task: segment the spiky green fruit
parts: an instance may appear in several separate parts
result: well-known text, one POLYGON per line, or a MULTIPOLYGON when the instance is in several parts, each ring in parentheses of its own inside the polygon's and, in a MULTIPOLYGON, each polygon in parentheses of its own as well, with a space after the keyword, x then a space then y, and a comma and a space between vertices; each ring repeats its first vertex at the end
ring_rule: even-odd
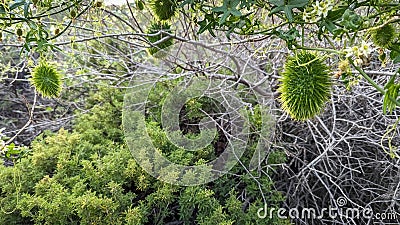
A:
POLYGON ((294 56, 288 58, 283 71, 280 85, 278 90, 280 93, 280 100, 282 104, 282 109, 286 111, 293 119, 303 121, 314 117, 321 112, 324 106, 329 99, 331 94, 332 81, 329 72, 328 66, 315 54, 304 51, 303 52, 299 52, 294 56))
POLYGON ((154 13, 158 18, 160 20, 167 20, 174 16, 176 14, 177 4, 176 0, 151 0, 150 3, 151 8, 154 13))
POLYGON ((380 47, 385 48, 389 48, 392 44, 396 36, 396 32, 393 26, 389 24, 387 24, 375 30, 373 30, 372 35, 372 39, 374 44, 380 47))
POLYGON ((55 66, 43 61, 33 69, 32 73, 31 84, 34 86, 38 93, 39 93, 44 97, 50 97, 48 98, 58 97, 60 93, 62 88, 61 83, 62 85, 62 76, 60 72, 59 73, 55 67, 55 66))
POLYGON ((160 51, 161 50, 165 49, 173 45, 173 39, 171 38, 166 38, 169 36, 166 34, 160 33, 160 31, 171 33, 171 25, 165 22, 160 22, 156 23, 153 23, 150 27, 147 32, 149 34, 155 34, 147 37, 150 43, 156 43, 154 46, 149 48, 148 50, 149 54, 153 55, 160 51), (159 41, 164 39, 165 37, 165 40, 159 43, 156 42, 160 42, 159 41))

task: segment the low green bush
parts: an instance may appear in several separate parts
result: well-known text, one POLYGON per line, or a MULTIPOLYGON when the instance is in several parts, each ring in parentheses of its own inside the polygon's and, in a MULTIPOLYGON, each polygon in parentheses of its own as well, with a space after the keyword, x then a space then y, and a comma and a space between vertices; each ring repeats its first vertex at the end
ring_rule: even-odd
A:
MULTIPOLYGON (((256 181, 250 177, 240 165, 234 168, 234 175, 227 175, 216 181, 205 185, 190 187, 180 187, 160 182, 146 173, 137 165, 124 141, 123 132, 121 128, 121 114, 123 102, 123 91, 106 88, 92 95, 88 100, 88 108, 91 108, 90 113, 79 115, 72 131, 62 129, 55 133, 43 133, 31 145, 31 154, 17 162, 13 167, 0 166, 0 224, 44 224, 48 225, 75 224, 79 225, 94 224, 100 225, 119 224, 166 224, 176 221, 180 224, 224 225, 233 224, 288 224, 288 221, 276 218, 270 219, 258 219, 257 210, 264 205, 260 191, 267 197, 267 204, 278 205, 283 199, 281 194, 273 190, 273 182, 267 175, 263 175, 256 181)), ((153 129, 154 142, 162 147, 168 145, 156 120, 148 120, 148 126, 153 129)), ((180 149, 179 148, 166 148, 172 158, 177 157, 198 162, 211 156, 206 154, 187 156, 174 152, 180 149)))

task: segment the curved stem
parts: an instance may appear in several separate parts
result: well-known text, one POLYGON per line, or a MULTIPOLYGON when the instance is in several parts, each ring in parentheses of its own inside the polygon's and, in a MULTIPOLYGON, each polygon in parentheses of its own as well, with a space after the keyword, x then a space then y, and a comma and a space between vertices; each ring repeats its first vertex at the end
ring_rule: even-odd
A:
MULTIPOLYGON (((70 26, 72 25, 73 21, 73 19, 71 19, 65 28, 56 35, 50 38, 48 38, 48 42, 50 40, 53 40, 57 38, 67 31, 70 26)), ((92 5, 92 1, 91 4, 87 5, 81 12, 80 11, 76 17, 77 18, 84 14, 92 5)))
MULTIPOLYGON (((385 95, 386 93, 386 91, 381 87, 369 76, 359 67, 355 65, 353 60, 351 59, 349 59, 349 61, 354 68, 365 78, 368 82, 382 94, 385 95)), ((389 96, 389 99, 398 106, 400 106, 400 102, 393 98, 394 97, 389 96)))
POLYGON ((341 52, 333 49, 320 48, 316 48, 301 46, 297 45, 295 46, 297 50, 298 49, 309 50, 315 51, 319 51, 328 52, 336 54, 341 54, 341 52))

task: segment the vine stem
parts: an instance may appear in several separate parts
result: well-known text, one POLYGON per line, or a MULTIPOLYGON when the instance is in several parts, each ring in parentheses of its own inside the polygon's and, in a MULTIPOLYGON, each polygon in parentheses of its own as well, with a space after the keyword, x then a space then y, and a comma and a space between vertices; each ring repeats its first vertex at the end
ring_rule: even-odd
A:
POLYGON ((296 45, 296 49, 301 49, 305 50, 318 51, 328 52, 336 54, 340 54, 342 53, 338 51, 333 49, 320 48, 316 48, 301 46, 296 45))
POLYGON ((397 148, 396 150, 395 147, 392 146, 392 140, 395 134, 396 134, 395 130, 396 132, 397 125, 398 125, 400 121, 400 116, 395 123, 390 127, 392 128, 388 128, 384 135, 382 136, 380 144, 384 152, 391 156, 393 158, 400 158, 400 157, 396 152, 397 148), (384 139, 388 136, 392 131, 393 133, 394 134, 390 137, 388 137, 388 140, 389 152, 386 150, 383 144, 384 139))
POLYGON ((19 135, 32 123, 34 115, 34 111, 36 106, 37 100, 37 93, 35 90, 33 103, 31 107, 29 107, 29 103, 27 101, 26 105, 29 113, 29 118, 25 125, 11 138, 2 146, 0 146, 0 153, 4 153, 4 148, 12 143, 18 136, 19 135))
MULTIPOLYGON (((386 91, 381 87, 368 75, 359 67, 355 65, 353 60, 349 58, 349 61, 354 68, 367 80, 370 84, 382 94, 385 95, 386 93, 386 91)), ((400 102, 399 102, 395 99, 393 97, 389 96, 389 99, 398 106, 400 106, 400 102)))

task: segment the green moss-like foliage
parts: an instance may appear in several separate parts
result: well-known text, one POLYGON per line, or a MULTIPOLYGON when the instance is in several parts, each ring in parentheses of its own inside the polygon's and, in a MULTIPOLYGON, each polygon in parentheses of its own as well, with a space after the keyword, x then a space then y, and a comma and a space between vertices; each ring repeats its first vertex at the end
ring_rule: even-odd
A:
POLYGON ((57 71, 56 67, 48 63, 43 61, 33 69, 32 74, 31 83, 42 96, 51 98, 56 97, 58 97, 62 89, 62 77, 61 72, 57 71))
POLYGON ((177 4, 176 0, 151 0, 150 3, 152 10, 159 20, 167 20, 174 16, 176 14, 177 4))
MULTIPOLYGON (((171 33, 171 27, 168 23, 164 22, 159 22, 157 23, 153 23, 150 27, 147 32, 149 34, 155 34, 147 37, 150 43, 155 43, 169 36, 167 35, 162 33, 158 33, 161 31, 169 33, 171 33)), ((169 47, 174 43, 172 38, 168 38, 160 43, 154 44, 154 46, 149 48, 148 50, 149 54, 153 55, 160 51, 169 47)))
POLYGON ((288 58, 284 68, 279 89, 282 108, 294 119, 303 121, 312 118, 321 112, 326 102, 329 100, 332 83, 328 68, 317 55, 304 51, 303 52, 299 52, 294 56, 288 58))
POLYGON ((388 24, 385 25, 377 29, 372 32, 372 39, 374 44, 380 47, 385 48, 389 48, 392 44, 396 36, 396 32, 394 27, 392 25, 388 24))
MULTIPOLYGON (((138 225, 189 224, 210 225, 255 224, 264 225, 271 224, 282 225, 288 222, 277 217, 261 219, 257 217, 257 210, 264 205, 260 191, 268 194, 268 206, 277 207, 282 200, 282 195, 272 189, 272 181, 269 175, 262 175, 257 183, 254 179, 256 172, 250 177, 240 164, 234 168, 234 175, 227 175, 208 185, 192 187, 179 187, 163 183, 150 176, 137 164, 125 142, 122 124, 123 90, 98 88, 87 101, 90 112, 78 116, 74 124, 73 131, 60 130, 56 133, 47 132, 39 137, 32 143, 30 155, 15 163, 14 167, 5 167, 0 162, 0 224, 15 225, 57 224, 64 225, 87 225, 91 224, 104 225, 138 225), (244 200, 239 197, 244 191, 248 199, 244 200)), ((181 157, 185 160, 190 160, 192 156, 177 154, 177 148, 164 152, 174 159, 181 157)), ((165 148, 163 137, 155 138, 155 144, 165 148)), ((154 97, 148 102, 158 108, 159 101, 154 97)), ((145 149, 144 142, 140 137, 136 141, 138 146, 145 149)), ((154 95, 162 93, 165 89, 161 85, 154 95)), ((149 116, 148 123, 157 123, 149 116)))

